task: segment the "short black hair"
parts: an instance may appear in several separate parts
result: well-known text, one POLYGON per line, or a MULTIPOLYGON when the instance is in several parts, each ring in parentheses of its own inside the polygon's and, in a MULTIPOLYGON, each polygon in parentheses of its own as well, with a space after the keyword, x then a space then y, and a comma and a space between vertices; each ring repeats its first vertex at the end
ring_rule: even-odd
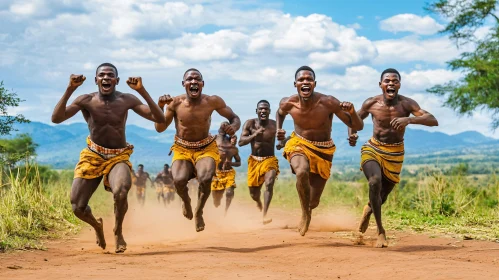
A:
POLYGON ((309 71, 313 73, 314 81, 316 77, 314 70, 311 67, 307 66, 302 66, 296 70, 295 75, 295 81, 297 74, 301 71, 305 71, 303 70, 309 71))
POLYGON ((109 63, 103 63, 99 65, 96 69, 96 75, 97 73, 99 68, 103 67, 105 66, 114 68, 116 73, 116 76, 118 76, 118 71, 117 69, 113 64, 109 63))
POLYGON ((169 164, 165 164, 164 166, 169 167, 169 164))
POLYGON ((139 164, 138 167, 144 167, 144 165, 143 164, 139 164))
POLYGON ((203 79, 203 77, 201 73, 198 69, 194 68, 188 68, 190 69, 186 70, 183 76, 184 79, 185 77, 185 75, 190 71, 195 71, 199 73, 202 79, 203 79))
POLYGON ((392 68, 388 68, 386 69, 382 72, 380 78, 380 82, 383 78, 384 74, 390 73, 397 74, 400 80, 401 80, 401 76, 399 72, 396 69, 392 68))
POLYGON ((267 103, 269 106, 270 108, 270 103, 266 100, 260 100, 259 102, 258 100, 257 106, 261 103, 267 103))

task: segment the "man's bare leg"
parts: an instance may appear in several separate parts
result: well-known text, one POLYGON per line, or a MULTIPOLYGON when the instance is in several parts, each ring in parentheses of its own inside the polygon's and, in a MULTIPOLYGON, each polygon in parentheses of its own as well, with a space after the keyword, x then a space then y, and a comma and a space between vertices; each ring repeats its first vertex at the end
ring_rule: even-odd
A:
POLYGON ((127 245, 123 237, 122 230, 122 226, 125 215, 128 209, 128 204, 127 197, 131 186, 131 182, 130 169, 128 165, 122 162, 120 162, 114 166, 111 170, 109 174, 109 179, 110 187, 112 191, 114 198, 115 225, 114 229, 114 233, 116 245, 115 253, 121 253, 125 252, 127 245))
POLYGON ((305 156, 301 155, 295 155, 290 159, 290 164, 294 171, 296 175, 296 186, 299 196, 301 204, 302 212, 302 217, 298 228, 300 235, 304 236, 308 229, 311 219, 310 196, 310 184, 309 179, 310 169, 309 165, 308 160, 305 156))
POLYGON ((183 216, 190 220, 193 218, 193 214, 191 204, 191 200, 188 191, 187 184, 190 178, 194 171, 194 167, 191 162, 184 160, 176 160, 172 165, 172 173, 174 184, 177 194, 181 197, 182 201, 183 216))
POLYGON ((224 195, 225 190, 214 190, 213 189, 212 194, 214 205, 217 209, 220 206, 222 198, 223 198, 223 193, 224 195))
POLYGON ((277 170, 271 170, 267 172, 266 171, 264 184, 265 186, 264 198, 263 219, 263 225, 268 224, 272 222, 272 219, 267 217, 268 210, 273 196, 273 189, 277 172, 275 171, 277 170))
POLYGON ((261 194, 261 186, 255 187, 257 186, 249 186, 250 195, 253 200, 257 203, 257 206, 260 211, 262 211, 263 205, 262 207, 262 202, 260 198, 261 194))
POLYGON ((235 191, 235 186, 232 186, 226 189, 226 191, 225 196, 226 194, 226 198, 225 215, 226 215, 229 208, 231 204, 232 200, 233 199, 235 194, 234 189, 235 191))
POLYGON ((317 208, 320 202, 320 199, 326 184, 327 180, 327 179, 322 178, 319 174, 310 173, 309 177, 310 179, 310 206, 311 210, 317 208))
POLYGON ((369 161, 363 164, 363 170, 365 175, 368 180, 369 186, 369 196, 371 208, 376 220, 377 227, 378 231, 378 235, 377 240, 375 247, 380 248, 387 247, 388 244, 385 231, 382 225, 381 213, 382 197, 381 199, 382 179, 382 174, 380 166, 377 162, 373 161, 369 161))
POLYGON ((205 226, 203 215, 203 210, 206 202, 210 195, 211 191, 211 185, 212 179, 215 174, 216 166, 215 162, 211 157, 206 157, 201 159, 196 163, 196 167, 197 177, 199 182, 197 206, 195 210, 195 223, 197 232, 204 230, 205 226))
POLYGON ((100 178, 90 179, 76 178, 73 180, 70 198, 72 206, 72 209, 76 217, 89 224, 94 228, 96 235, 96 244, 103 249, 107 248, 104 236, 103 227, 103 223, 102 218, 96 219, 93 215, 90 207, 88 203, 91 197, 99 185, 103 177, 98 177, 100 178))
MULTIPOLYGON (((368 204, 364 206, 362 217, 359 226, 359 232, 364 233, 367 229, 369 225, 370 217, 372 213, 372 209, 369 201, 368 204)), ((389 195, 393 189, 395 185, 394 183, 388 180, 383 176, 382 179, 382 187, 381 191, 382 205, 385 203, 389 195)))

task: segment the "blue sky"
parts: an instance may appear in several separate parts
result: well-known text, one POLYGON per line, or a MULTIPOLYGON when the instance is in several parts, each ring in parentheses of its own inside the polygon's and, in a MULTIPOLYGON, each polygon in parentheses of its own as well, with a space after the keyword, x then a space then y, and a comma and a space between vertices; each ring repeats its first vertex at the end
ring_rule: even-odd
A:
MULTIPOLYGON (((232 1, 200 0, 186 1, 138 0, 109 1, 99 0, 78 1, 70 0, 12 0, 0 2, 0 80, 27 101, 11 112, 23 113, 32 120, 50 123, 51 111, 64 92, 70 73, 80 73, 87 76, 87 80, 72 97, 97 90, 93 81, 95 67, 104 61, 114 63, 118 68, 123 82, 118 86, 118 90, 132 92, 124 82, 128 76, 142 76, 146 88, 155 100, 162 94, 182 95, 181 79, 185 70, 191 67, 200 69, 206 81, 205 93, 221 95, 243 121, 254 116, 254 108, 258 100, 265 98, 271 102, 274 113, 279 100, 294 93, 293 73, 300 65, 311 65, 316 71, 319 91, 354 103, 358 109, 365 99, 381 92, 377 86, 380 72, 387 67, 393 67, 402 72, 402 88, 400 93, 414 99, 439 119, 440 126, 436 128, 414 127, 453 134, 472 129, 496 138, 499 134, 490 130, 491 116, 486 112, 477 112, 471 117, 459 117, 450 109, 442 107, 442 98, 427 94, 424 90, 436 84, 459 78, 462 74, 449 71, 444 63, 467 49, 459 49, 445 36, 436 32, 446 24, 444 20, 423 10, 426 1, 272 1, 232 1)), ((128 122, 153 129, 153 124, 131 113, 128 122)), ((83 118, 79 115, 68 122, 82 122, 83 118)), ((214 115, 213 126, 222 120, 214 115)))

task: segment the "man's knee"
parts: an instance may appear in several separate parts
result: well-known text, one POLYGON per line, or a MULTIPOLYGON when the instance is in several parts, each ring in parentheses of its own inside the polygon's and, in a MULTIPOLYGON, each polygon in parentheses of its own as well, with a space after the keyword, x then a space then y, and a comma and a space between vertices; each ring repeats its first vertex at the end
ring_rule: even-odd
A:
POLYGON ((214 175, 210 172, 204 172, 199 174, 198 174, 197 178, 200 185, 211 185, 212 180, 213 176, 214 175))
POLYGON ((235 194, 234 189, 236 188, 234 187, 230 187, 226 189, 226 197, 229 198, 233 198, 235 194))
POLYGON ((86 210, 87 206, 88 205, 79 205, 75 203, 72 203, 72 210, 73 212, 76 216, 80 216, 84 214, 86 210))
POLYGON ((250 187, 250 194, 251 198, 255 201, 258 201, 260 198, 261 192, 260 194, 260 189, 256 187, 252 187, 251 189, 250 187))
POLYGON ((368 180, 370 189, 379 190, 381 190, 381 185, 382 181, 380 176, 376 175, 370 176, 368 180))
POLYGON ((301 181, 302 180, 308 180, 309 176, 309 172, 308 168, 301 167, 296 169, 295 168, 295 172, 297 180, 301 181))
POLYGON ((311 200, 309 205, 311 209, 313 209, 317 208, 320 202, 320 197, 319 199, 315 199, 311 200))

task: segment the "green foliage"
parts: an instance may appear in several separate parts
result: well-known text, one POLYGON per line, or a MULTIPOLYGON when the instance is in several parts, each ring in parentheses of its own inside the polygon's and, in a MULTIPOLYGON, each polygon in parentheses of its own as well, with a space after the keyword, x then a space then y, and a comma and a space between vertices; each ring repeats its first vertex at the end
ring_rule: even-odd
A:
POLYGON ((36 155, 35 150, 38 145, 34 143, 32 139, 29 135, 25 134, 21 134, 11 139, 0 139, 0 164, 5 164, 12 168, 15 164, 21 160, 29 158, 36 155))
POLYGON ((496 129, 499 125, 499 20, 494 14, 498 0, 474 0, 468 1, 450 0, 440 0, 427 6, 428 10, 439 14, 451 20, 441 32, 450 34, 450 38, 455 40, 458 45, 469 44, 477 48, 474 52, 463 52, 459 57, 447 63, 451 70, 463 72, 465 77, 457 81, 451 81, 442 85, 437 85, 429 89, 428 92, 446 97, 445 105, 455 110, 461 114, 470 114, 477 109, 486 109, 493 113, 492 127, 496 129), (477 38, 474 33, 490 18, 494 19, 493 26, 491 26, 487 35, 483 38, 477 38))
POLYGON ((18 107, 22 100, 16 96, 17 94, 4 88, 3 81, 0 81, 0 135, 8 135, 13 130, 13 126, 16 122, 20 123, 24 123, 29 122, 22 114, 18 114, 14 116, 9 115, 7 111, 9 107, 18 107))

